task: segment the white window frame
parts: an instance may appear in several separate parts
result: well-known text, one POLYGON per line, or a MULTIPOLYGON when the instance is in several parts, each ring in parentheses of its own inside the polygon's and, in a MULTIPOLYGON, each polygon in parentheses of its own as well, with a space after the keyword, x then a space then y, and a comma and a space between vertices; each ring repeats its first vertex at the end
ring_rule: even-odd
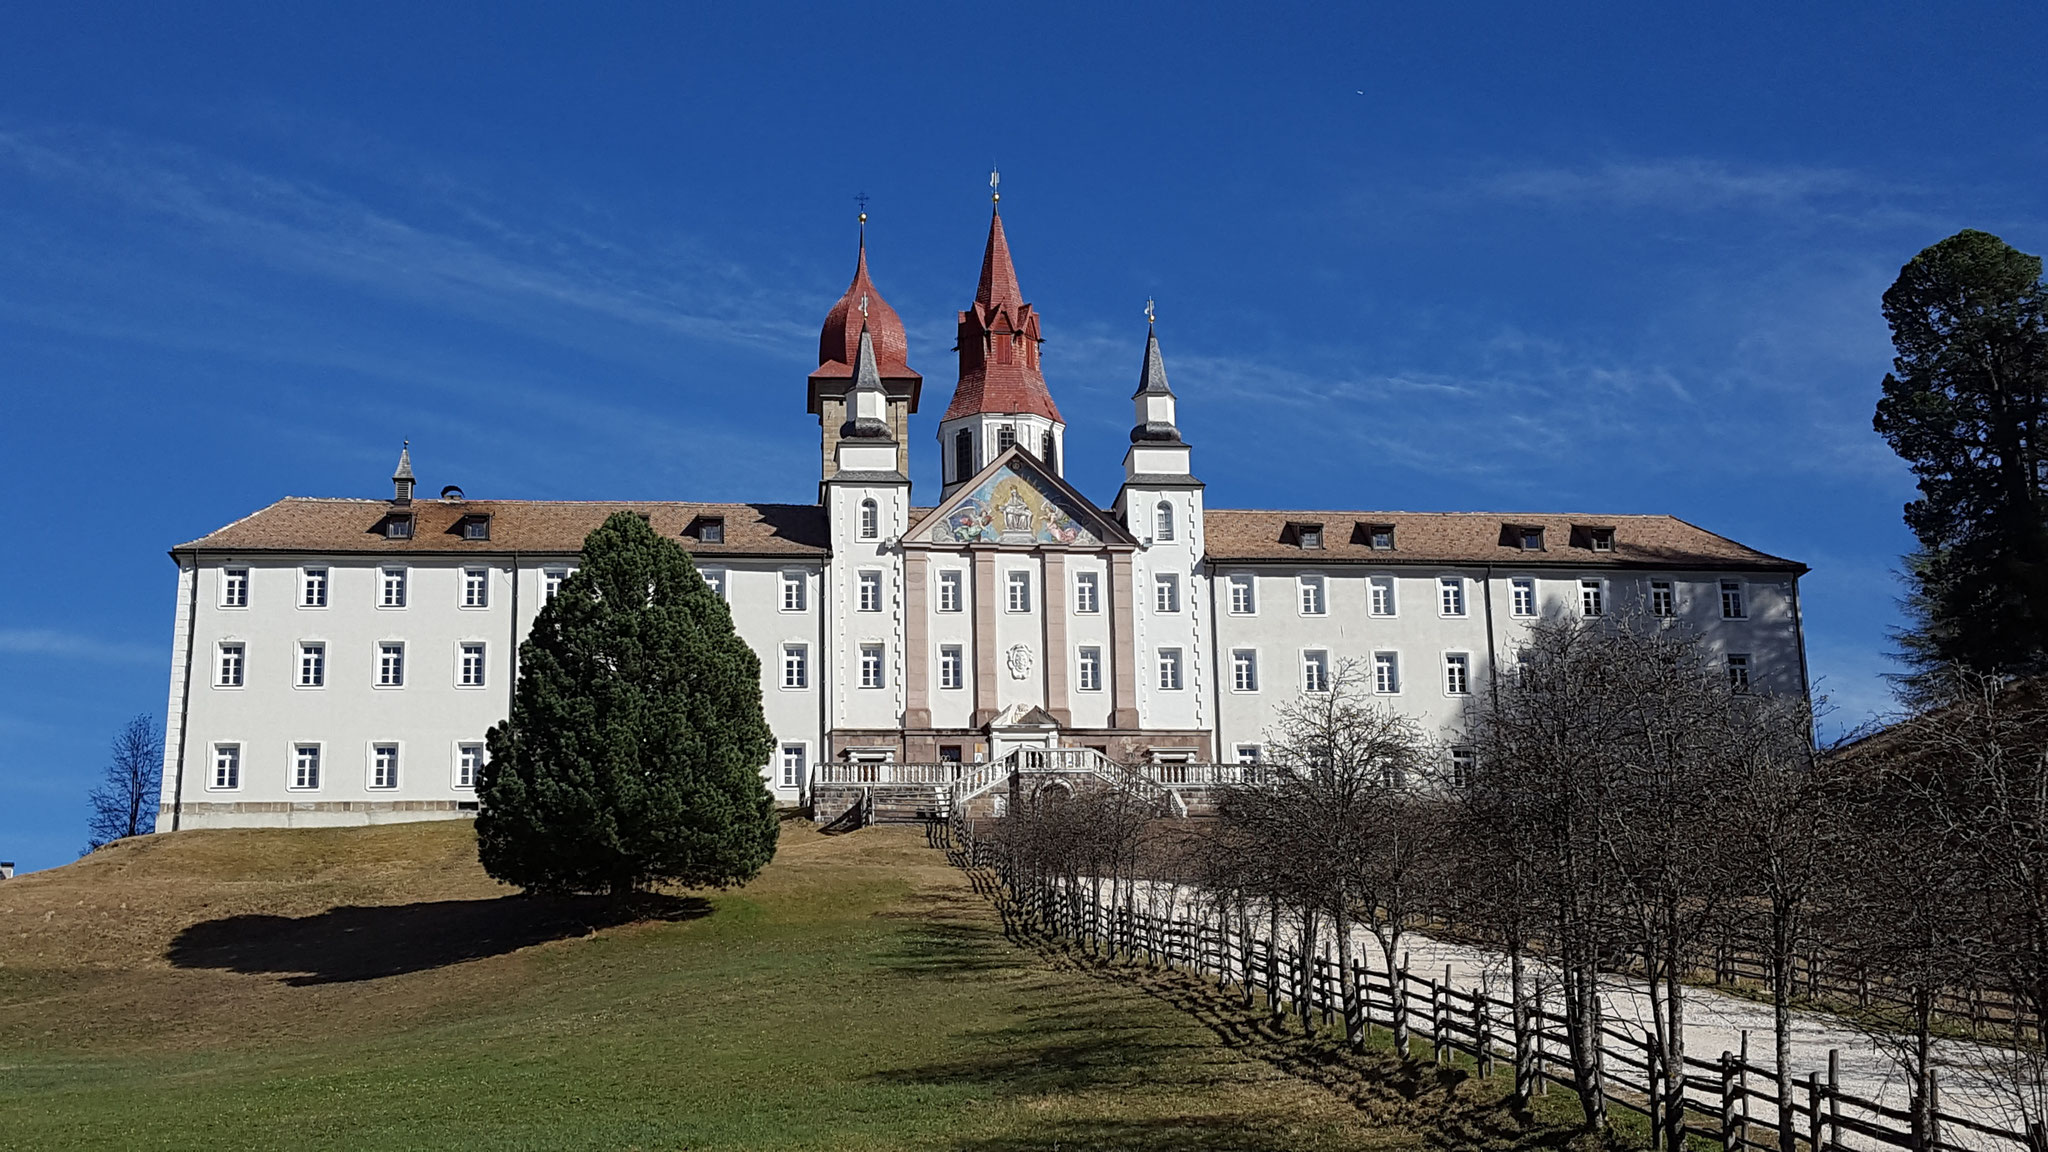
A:
POLYGON ((1371 656, 1373 672, 1373 695, 1396 696, 1401 695, 1403 684, 1400 656, 1398 650, 1375 650, 1371 656))
POLYGON ((1398 616, 1398 581, 1392 574, 1375 574, 1367 577, 1368 603, 1368 616, 1375 618, 1394 618, 1398 616))
POLYGON ((1448 697, 1467 697, 1472 695, 1472 666, 1471 653, 1464 651, 1447 651, 1442 654, 1442 683, 1444 695, 1448 697))
POLYGON ((786 642, 781 647, 781 674, 779 682, 784 691, 806 691, 809 687, 809 651, 807 643, 786 642), (792 683, 792 670, 796 674, 792 683))
POLYGON ((1013 569, 1005 571, 1005 613, 1022 614, 1030 613, 1032 600, 1031 572, 1023 569, 1013 569))
POLYGON ((240 689, 246 686, 248 675, 248 665, 247 642, 240 640, 223 640, 217 642, 214 666, 213 687, 223 689, 240 689))
POLYGON ((211 743, 212 754, 207 777, 206 790, 219 792, 240 791, 246 765, 243 753, 245 742, 238 740, 222 740, 211 743), (223 780, 224 770, 227 775, 223 780))
POLYGON ((1228 614, 1234 616, 1255 616, 1257 612, 1256 576, 1252 573, 1233 573, 1228 575, 1229 595, 1228 614))
POLYGON ((1155 542, 1170 542, 1175 540, 1174 511, 1171 502, 1162 500, 1155 507, 1154 536, 1155 542))
POLYGON ((965 689, 965 679, 964 646, 960 644, 944 644, 940 646, 938 664, 940 689, 948 691, 965 689))
POLYGON ((699 568, 700 575, 720 601, 729 603, 728 582, 728 569, 714 568, 699 568))
POLYGON ((887 687, 887 648, 883 643, 865 642, 858 645, 858 687, 864 690, 879 690, 887 687))
POLYGON ((1735 578, 1722 578, 1718 583, 1721 618, 1728 620, 1743 620, 1749 618, 1747 586, 1745 581, 1735 578))
POLYGON ((396 791, 401 785, 403 778, 404 754, 402 741, 379 740, 370 742, 367 746, 365 785, 366 790, 375 792, 396 791), (379 763, 384 749, 392 750, 388 770, 388 777, 382 777, 380 783, 380 772, 386 771, 386 766, 379 763))
POLYGON ((1296 606, 1299 615, 1305 617, 1318 617, 1328 615, 1329 606, 1327 578, 1323 574, 1306 573, 1297 575, 1297 589, 1296 606))
POLYGON ((320 689, 326 687, 326 657, 328 645, 325 640, 302 640, 297 643, 297 662, 294 687, 304 689, 320 689), (312 661, 312 678, 307 678, 309 656, 312 661))
POLYGON ((297 740, 288 743, 288 756, 289 774, 286 785, 287 790, 293 792, 318 792, 323 784, 325 761, 325 744, 320 741, 297 740), (312 753, 310 766, 306 761, 304 755, 309 749, 312 753), (310 783, 307 777, 310 767, 310 783))
POLYGON ((1648 581, 1648 601, 1650 613, 1654 619, 1674 619, 1677 615, 1677 581, 1666 578, 1653 578, 1648 581), (1663 595, 1663 611, 1659 611, 1659 592, 1663 595))
POLYGON ((490 572, 489 568, 471 566, 462 568, 462 588, 460 605, 464 610, 479 609, 488 609, 490 598, 489 586, 490 572))
POLYGON ((1103 690, 1103 649, 1097 645, 1085 645, 1077 647, 1076 658, 1076 691, 1098 692, 1103 690))
POLYGON ((782 613, 804 613, 807 609, 807 573, 802 570, 784 569, 779 572, 780 580, 778 606, 782 613))
POLYGON ((379 689, 399 689, 405 687, 406 671, 406 643, 401 640, 383 640, 377 641, 374 686, 379 689), (386 663, 392 649, 396 649, 397 659, 395 679, 390 676, 391 666, 386 663))
POLYGON ((860 501, 858 513, 859 522, 858 539, 865 541, 871 541, 880 539, 880 515, 878 502, 870 496, 860 501))
POLYGON ((1459 746, 1449 749, 1449 782, 1453 788, 1463 789, 1471 786, 1475 779, 1478 761, 1476 749, 1459 746))
POLYGON ((377 605, 380 609, 401 610, 406 607, 408 599, 409 569, 401 566, 380 567, 377 605))
POLYGON ((943 568, 938 571, 938 586, 937 611, 945 613, 958 613, 964 611, 965 570, 957 568, 943 568))
POLYGON ((778 788, 802 790, 806 781, 810 764, 810 745, 808 741, 783 741, 778 743, 776 767, 778 788), (795 764, 791 763, 791 751, 796 753, 795 764))
POLYGON ((1162 614, 1179 614, 1181 607, 1180 583, 1176 572, 1155 573, 1155 612, 1162 614))
POLYGON ((1437 578, 1438 608, 1440 618, 1452 619, 1463 618, 1469 616, 1469 601, 1466 578, 1461 575, 1441 575, 1437 578))
POLYGON ((1239 648, 1231 650, 1231 690, 1235 693, 1255 693, 1259 690, 1258 654, 1256 649, 1246 648, 1239 648))
POLYGON ((1079 571, 1074 574, 1075 588, 1075 606, 1074 610, 1077 615, 1097 615, 1101 612, 1100 583, 1099 573, 1092 571, 1079 571))
POLYGON ((878 569, 863 569, 856 572, 857 601, 856 605, 857 611, 868 613, 878 613, 882 611, 882 572, 878 569))
POLYGON ((234 610, 248 609, 251 597, 252 570, 246 566, 233 566, 220 569, 218 606, 223 609, 234 610))
POLYGON ((1161 691, 1183 691, 1185 683, 1184 652, 1178 646, 1165 646, 1157 649, 1155 665, 1157 672, 1156 687, 1161 691))
POLYGON ((1331 670, 1329 652, 1325 649, 1304 649, 1300 655, 1302 692, 1316 694, 1327 694, 1331 689, 1331 670))
POLYGON ((1606 615, 1607 594, 1606 581, 1600 578, 1579 578, 1578 583, 1579 594, 1578 601, 1580 615, 1585 618, 1600 618, 1606 615))
POLYGON ((1748 693, 1752 688, 1755 663, 1750 653, 1727 653, 1724 658, 1724 665, 1731 690, 1737 693, 1748 693))
POLYGON ((560 567, 552 567, 542 569, 542 605, 549 603, 559 595, 561 586, 568 578, 574 570, 560 567))
POLYGON ((451 780, 454 789, 474 792, 477 778, 485 762, 487 747, 484 741, 460 740, 454 743, 451 780), (474 764, 470 765, 468 779, 464 779, 465 759, 473 749, 475 756, 474 764))
POLYGON ((1510 616, 1517 618, 1534 618, 1537 614, 1537 599, 1536 582, 1534 578, 1525 576, 1510 578, 1510 616))
POLYGON ((488 642, 481 640, 469 639, 458 641, 456 647, 456 684, 458 688, 473 689, 486 687, 488 678, 488 642), (471 649, 475 649, 475 679, 471 679, 471 649))
POLYGON ((322 610, 328 606, 331 592, 331 569, 327 567, 307 567, 300 570, 300 592, 298 607, 302 609, 322 610))
POLYGON ((1259 743, 1237 744, 1234 749, 1234 762, 1240 765, 1255 765, 1263 762, 1263 747, 1259 743))

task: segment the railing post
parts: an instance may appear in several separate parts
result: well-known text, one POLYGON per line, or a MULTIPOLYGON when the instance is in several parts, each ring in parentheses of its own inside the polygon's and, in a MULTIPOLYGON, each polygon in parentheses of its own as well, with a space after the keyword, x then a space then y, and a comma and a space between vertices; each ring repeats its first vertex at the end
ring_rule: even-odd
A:
POLYGON ((1471 989, 1477 1052, 1478 1074, 1481 1079, 1490 1078, 1494 1070, 1493 1037, 1493 1024, 1490 1010, 1491 1006, 1483 985, 1471 989))
POLYGON ((1827 1091, 1829 1107, 1829 1119, 1826 1136, 1827 1147, 1833 1148, 1840 1139, 1841 1128, 1840 1123, 1841 1108, 1839 1078, 1839 1049, 1830 1049, 1828 1059, 1828 1076, 1827 1091))
POLYGON ((1824 1152, 1822 1095, 1823 1091, 1819 1071, 1811 1071, 1808 1075, 1807 1085, 1809 1110, 1808 1125, 1808 1136, 1809 1152, 1824 1152))
MULTIPOLYGON (((1736 1109, 1735 1056, 1725 1049, 1721 1055, 1720 1080, 1721 1107, 1720 1112, 1721 1142, 1723 1152, 1737 1152, 1741 1136, 1736 1109)), ((1683 1084, 1683 1073, 1681 1069, 1678 1083, 1683 1084)))

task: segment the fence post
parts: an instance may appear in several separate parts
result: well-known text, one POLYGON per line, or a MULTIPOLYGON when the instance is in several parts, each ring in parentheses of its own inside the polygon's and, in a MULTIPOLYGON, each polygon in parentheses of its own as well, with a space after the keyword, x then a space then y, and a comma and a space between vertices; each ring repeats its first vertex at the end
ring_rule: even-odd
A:
POLYGON ((1433 977, 1428 979, 1430 1023, 1433 1063, 1444 1064, 1448 1062, 1449 1053, 1446 1042, 1445 1011, 1445 999, 1441 985, 1433 977))
POLYGON ((1807 1080, 1809 1112, 1808 1124, 1809 1138, 1809 1152, 1824 1152, 1823 1130, 1822 1089, 1819 1071, 1810 1071, 1807 1080))
POLYGON ((1840 1115, 1841 1109, 1839 1093, 1839 1049, 1830 1049, 1828 1061, 1828 1082, 1829 1116, 1827 1135, 1827 1146, 1833 1148, 1840 1139, 1840 1115))
POLYGON ((1925 1147, 1929 1149, 1939 1149, 1941 1145, 1940 1091, 1936 1074, 1931 1067, 1927 1074, 1928 1088, 1925 1112, 1926 1120, 1925 1147))
MULTIPOLYGON (((1720 1115, 1721 1143, 1723 1152, 1737 1152, 1740 1139, 1740 1130, 1737 1122, 1735 1080, 1735 1056, 1725 1049, 1720 1058, 1720 1084, 1721 1104, 1720 1115)), ((1682 1083, 1682 1071, 1680 1077, 1682 1083)))
POLYGON ((1484 985, 1472 989, 1472 999, 1474 1018, 1473 1022, 1476 1039, 1478 1076, 1483 1080, 1491 1077, 1494 1068, 1492 1024, 1490 1005, 1484 985))
MULTIPOLYGON (((1740 1122, 1742 1131, 1746 1133, 1750 1123, 1749 1085, 1750 1032, 1747 1028, 1740 1031, 1740 1044, 1737 1074, 1738 1078, 1740 1122)), ((1781 1100, 1780 1104, 1781 1110, 1785 1103, 1781 1100)))

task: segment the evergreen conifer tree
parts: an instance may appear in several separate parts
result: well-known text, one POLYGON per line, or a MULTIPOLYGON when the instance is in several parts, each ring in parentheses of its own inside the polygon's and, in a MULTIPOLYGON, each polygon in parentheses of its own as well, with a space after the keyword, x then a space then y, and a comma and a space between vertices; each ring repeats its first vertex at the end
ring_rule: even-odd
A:
POLYGON ((773 738, 763 714, 758 657, 735 632, 728 606, 708 586, 680 545, 657 534, 641 514, 616 512, 586 539, 580 567, 541 610, 521 651, 511 716, 488 733, 488 760, 478 781, 480 861, 492 877, 535 891, 624 893, 657 880, 716 886, 746 882, 773 857, 778 831, 777 809, 759 771, 769 760, 773 738))

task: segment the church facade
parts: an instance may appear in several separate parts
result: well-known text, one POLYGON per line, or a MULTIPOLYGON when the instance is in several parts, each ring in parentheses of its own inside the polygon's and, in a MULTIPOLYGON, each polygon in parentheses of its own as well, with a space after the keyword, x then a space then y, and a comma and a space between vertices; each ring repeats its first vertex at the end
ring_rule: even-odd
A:
POLYGON ((1536 619, 1636 613, 1681 621, 1703 634, 1734 681, 1779 691, 1807 690, 1796 564, 1667 516, 1213 509, 1184 439, 1157 334, 1146 331, 1122 487, 1101 505, 1064 480, 1065 424, 1040 364, 1040 318, 1022 294, 999 212, 993 215, 972 303, 957 314, 958 376, 938 429, 943 482, 935 504, 912 504, 908 426, 923 397, 901 321, 871 280, 863 239, 852 284, 826 317, 806 399, 821 428, 819 501, 808 505, 494 500, 418 493, 409 452, 402 453, 390 499, 286 498, 171 552, 179 570, 160 828, 339 824, 452 817, 472 812, 485 731, 508 714, 520 639, 577 560, 583 537, 616 510, 634 510, 689 551, 760 658, 765 711, 778 743, 763 775, 782 802, 804 803, 824 765, 975 763, 1025 748, 1085 748, 1148 772, 1165 765, 1256 762, 1280 707, 1345 675, 1420 721, 1454 759, 1464 715, 1536 619))

